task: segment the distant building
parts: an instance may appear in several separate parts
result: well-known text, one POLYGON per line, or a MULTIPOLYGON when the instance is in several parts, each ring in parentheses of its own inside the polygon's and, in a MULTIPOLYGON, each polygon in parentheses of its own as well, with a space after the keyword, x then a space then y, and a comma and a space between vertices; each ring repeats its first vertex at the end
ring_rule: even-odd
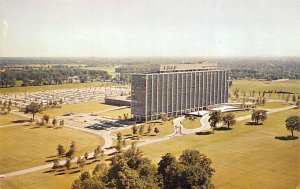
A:
POLYGON ((131 102, 130 97, 126 96, 117 96, 113 97, 106 97, 105 100, 105 104, 117 106, 130 106, 131 104, 131 102))
POLYGON ((216 64, 206 63, 191 64, 185 63, 187 64, 162 64, 152 65, 149 73, 132 74, 131 104, 131 113, 136 120, 143 121, 148 121, 156 118, 155 114, 159 116, 162 112, 169 116, 176 116, 196 111, 207 109, 210 105, 226 103, 228 102, 228 73, 224 70, 220 70, 216 64))

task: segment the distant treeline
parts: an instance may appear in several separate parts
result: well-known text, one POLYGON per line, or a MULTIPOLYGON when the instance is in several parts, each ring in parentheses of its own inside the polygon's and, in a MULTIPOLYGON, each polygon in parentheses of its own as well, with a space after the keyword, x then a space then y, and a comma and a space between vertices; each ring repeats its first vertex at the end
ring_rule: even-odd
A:
POLYGON ((236 79, 241 79, 245 78, 258 79, 274 80, 283 79, 300 79, 300 59, 295 58, 277 59, 270 59, 264 58, 266 59, 244 59, 230 60, 232 61, 226 60, 221 60, 218 62, 221 67, 229 70, 229 74, 231 78, 236 79))
POLYGON ((49 85, 67 83, 71 83, 75 80, 79 80, 82 83, 93 81, 101 81, 106 80, 111 78, 107 71, 97 70, 91 70, 75 68, 71 68, 66 66, 55 66, 48 69, 43 68, 35 69, 28 67, 21 69, 9 69, 3 72, 0 72, 0 87, 12 87, 16 85, 17 80, 22 80, 22 86, 32 86, 49 85))
POLYGON ((46 66, 50 64, 63 64, 70 65, 69 67, 77 68, 73 65, 95 66, 112 67, 116 65, 123 65, 115 70, 120 74, 120 79, 126 82, 130 82, 130 73, 140 73, 149 71, 149 64, 175 64, 185 62, 191 63, 204 62, 202 61, 217 63, 221 68, 229 70, 229 76, 233 79, 243 79, 247 78, 252 79, 263 79, 267 80, 288 79, 300 79, 300 58, 294 57, 260 58, 218 58, 196 57, 155 57, 111 58, 98 58, 100 57, 84 58, 77 57, 65 58, 0 58, 0 69, 6 68, 15 65, 24 65, 24 66, 32 64, 41 64, 46 66))

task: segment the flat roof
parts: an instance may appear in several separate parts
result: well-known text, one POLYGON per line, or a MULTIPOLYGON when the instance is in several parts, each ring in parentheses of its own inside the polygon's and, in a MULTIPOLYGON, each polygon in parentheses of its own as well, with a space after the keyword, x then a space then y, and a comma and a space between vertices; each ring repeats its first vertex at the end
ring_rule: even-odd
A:
POLYGON ((212 63, 202 62, 200 63, 191 63, 173 64, 154 64, 150 65, 150 72, 172 72, 185 71, 189 71, 208 70, 214 70, 218 69, 218 65, 216 63, 212 63))

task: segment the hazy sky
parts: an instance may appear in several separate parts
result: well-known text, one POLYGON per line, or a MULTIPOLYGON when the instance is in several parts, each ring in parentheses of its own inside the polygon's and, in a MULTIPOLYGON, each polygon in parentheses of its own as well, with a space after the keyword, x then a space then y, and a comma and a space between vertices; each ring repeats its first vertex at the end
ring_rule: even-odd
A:
POLYGON ((0 56, 89 56, 106 57, 129 56, 300 56, 300 0, 0 0, 0 56))

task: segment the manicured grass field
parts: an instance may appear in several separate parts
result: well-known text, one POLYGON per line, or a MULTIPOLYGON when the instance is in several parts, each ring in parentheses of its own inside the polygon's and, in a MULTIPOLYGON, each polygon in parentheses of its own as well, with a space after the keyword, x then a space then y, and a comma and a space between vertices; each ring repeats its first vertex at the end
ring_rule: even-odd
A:
POLYGON ((252 113, 252 111, 238 111, 234 112, 230 112, 233 113, 235 116, 235 118, 242 117, 247 115, 251 115, 252 113))
MULTIPOLYGON (((144 131, 145 135, 140 138, 141 140, 149 138, 158 137, 160 137, 168 135, 174 133, 174 127, 172 121, 167 121, 164 123, 157 123, 153 126, 152 124, 152 130, 149 136, 146 135, 147 130, 148 126, 148 123, 145 127, 144 131), (154 129, 156 126, 159 130, 159 133, 156 135, 155 136, 154 129)), ((111 134, 116 136, 118 132, 120 132, 124 135, 128 137, 131 137, 132 135, 132 129, 130 128, 126 128, 126 129, 118 131, 113 131, 111 134)))
POLYGON ((281 108, 289 106, 289 104, 285 102, 268 102, 263 106, 259 106, 260 108, 267 109, 272 109, 281 108))
POLYGON ((124 109, 116 110, 102 113, 98 114, 101 116, 105 116, 115 118, 119 118, 117 117, 121 116, 123 120, 124 118, 124 114, 128 114, 129 118, 131 117, 131 110, 130 108, 126 108, 124 109))
MULTIPOLYGON (((13 177, 7 178, 0 180, 0 187, 4 189, 5 188, 10 188, 20 189, 18 188, 27 189, 56 189, 58 188, 63 189, 67 189, 71 188, 71 186, 74 180, 79 178, 80 174, 85 171, 90 171, 90 174, 96 166, 96 162, 86 166, 83 171, 79 172, 75 172, 79 169, 72 169, 67 171, 50 173, 44 173, 46 172, 50 170, 51 169, 47 169, 39 171, 13 177)), ((76 163, 72 163, 72 167, 77 167, 76 163)))
MULTIPOLYGON (((230 91, 233 95, 233 93, 236 88, 239 89, 240 93, 244 92, 249 93, 255 90, 255 97, 257 97, 259 91, 264 92, 262 91, 267 91, 271 90, 291 92, 300 94, 300 80, 292 80, 275 82, 269 81, 248 80, 232 80, 233 84, 230 89, 230 91)), ((281 94, 279 97, 278 94, 271 94, 271 96, 268 95, 270 94, 266 94, 265 97, 268 98, 281 99, 281 94)))
POLYGON ((199 118, 195 118, 197 119, 191 120, 187 119, 183 121, 183 127, 187 129, 193 129, 201 127, 200 119, 199 118))
MULTIPOLYGON (((248 121, 239 122, 233 128, 233 130, 225 131, 215 131, 215 134, 207 135, 189 135, 168 140, 163 142, 151 144, 142 147, 142 151, 155 162, 159 161, 161 156, 168 152, 178 156, 184 149, 197 149, 212 159, 212 165, 216 171, 213 178, 213 182, 217 188, 295 188, 299 185, 300 161, 300 139, 287 141, 275 139, 276 136, 285 136, 290 134, 285 128, 285 124, 284 120, 290 115, 300 115, 300 110, 290 110, 269 115, 269 117, 262 126, 253 126, 245 125, 248 121)), ((300 136, 299 131, 295 135, 300 136)))
POLYGON ((21 87, 16 87, 4 88, 0 88, 0 94, 13 94, 29 92, 34 92, 50 90, 58 90, 67 89, 88 88, 99 87, 112 86, 112 83, 108 82, 90 82, 88 83, 74 83, 70 84, 52 85, 35 86, 21 87))
POLYGON ((71 142, 75 141, 77 148, 76 156, 78 155, 82 155, 86 152, 90 152, 94 150, 98 145, 103 145, 104 141, 101 137, 85 132, 67 128, 48 128, 44 127, 40 128, 36 128, 33 126, 17 126, 13 127, 9 127, 0 129, 0 150, 1 154, 0 159, 0 174, 23 169, 41 165, 49 163, 48 161, 54 158, 57 153, 56 149, 58 144, 64 145, 67 151, 71 142))
MULTIPOLYGON (((93 113, 105 110, 111 109, 117 107, 115 106, 104 104, 104 100, 100 100, 98 101, 94 101, 83 103, 74 104, 70 104, 62 105, 62 108, 56 108, 47 110, 42 113, 48 115, 52 118, 56 116, 57 116, 72 112, 77 114, 78 113, 93 113)), ((42 118, 42 114, 38 114, 37 116, 42 118)))
POLYGON ((9 113, 4 115, 0 114, 0 127, 4 125, 11 124, 12 124, 17 121, 24 120, 24 117, 19 116, 11 113, 9 113))

